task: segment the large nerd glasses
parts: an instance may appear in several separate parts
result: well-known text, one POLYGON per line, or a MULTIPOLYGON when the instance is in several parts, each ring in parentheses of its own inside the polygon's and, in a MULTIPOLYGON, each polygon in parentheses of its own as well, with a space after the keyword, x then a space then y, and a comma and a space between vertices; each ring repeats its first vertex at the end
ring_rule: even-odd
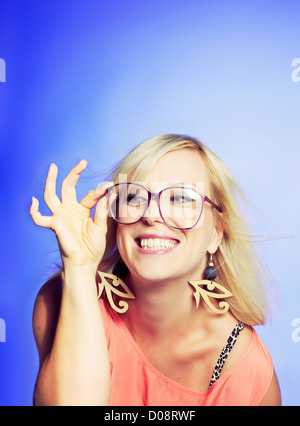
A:
POLYGON ((220 208, 206 196, 204 196, 197 191, 191 188, 176 186, 166 188, 157 193, 153 193, 141 184, 127 182, 117 184, 107 189, 108 197, 109 212, 111 217, 121 224, 130 225, 138 222, 145 214, 150 205, 151 200, 155 200, 159 209, 159 213, 164 222, 169 226, 176 229, 189 229, 195 227, 199 221, 204 207, 204 203, 207 202, 220 213, 220 208))

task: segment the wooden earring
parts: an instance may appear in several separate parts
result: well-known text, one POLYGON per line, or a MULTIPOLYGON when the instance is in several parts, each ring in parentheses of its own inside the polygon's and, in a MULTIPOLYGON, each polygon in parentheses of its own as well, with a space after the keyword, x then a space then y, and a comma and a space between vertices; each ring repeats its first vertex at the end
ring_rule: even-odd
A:
POLYGON ((118 307, 115 303, 113 298, 113 294, 121 298, 130 299, 135 299, 135 297, 131 291, 125 283, 118 277, 112 274, 100 271, 98 271, 98 277, 100 281, 97 280, 98 299, 103 295, 104 289, 108 301, 110 305, 116 312, 120 313, 124 313, 128 310, 129 306, 127 302, 123 300, 118 301, 118 307), (117 287, 121 287, 124 291, 120 291, 117 287))
POLYGON ((225 299, 233 296, 234 295, 230 292, 223 286, 213 281, 217 276, 217 270, 214 266, 213 260, 213 256, 210 254, 208 265, 205 269, 203 274, 205 279, 200 281, 188 281, 194 287, 195 291, 193 294, 195 298, 196 304, 196 308, 198 308, 200 302, 201 296, 207 305, 214 313, 219 314, 225 314, 229 309, 229 303, 225 301, 220 301, 218 305, 220 309, 215 307, 210 300, 210 298, 217 299, 225 299), (221 292, 219 293, 214 293, 215 288, 221 292), (202 286, 206 286, 206 289, 202 288, 202 286))

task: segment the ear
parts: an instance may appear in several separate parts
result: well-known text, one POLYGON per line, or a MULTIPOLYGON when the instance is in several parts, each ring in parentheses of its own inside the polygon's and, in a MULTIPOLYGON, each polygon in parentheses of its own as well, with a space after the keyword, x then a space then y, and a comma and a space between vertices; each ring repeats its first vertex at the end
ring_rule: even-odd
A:
POLYGON ((218 249, 219 245, 220 245, 223 238, 224 232, 224 230, 223 225, 222 225, 220 220, 216 219, 216 223, 214 227, 212 237, 207 250, 209 254, 215 254, 218 249))

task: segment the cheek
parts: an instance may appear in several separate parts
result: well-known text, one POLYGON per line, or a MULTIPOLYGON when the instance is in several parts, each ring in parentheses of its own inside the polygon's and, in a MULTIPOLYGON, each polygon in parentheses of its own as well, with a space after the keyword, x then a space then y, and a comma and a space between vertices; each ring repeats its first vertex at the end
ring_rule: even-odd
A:
POLYGON ((200 263, 205 262, 205 258, 212 236, 212 231, 210 226, 203 227, 196 229, 192 230, 187 236, 185 249, 192 262, 196 262, 200 263))
POLYGON ((120 229, 120 225, 118 225, 116 236, 116 238, 117 246, 121 256, 122 258, 122 252, 124 252, 124 243, 125 239, 124 237, 124 233, 122 229, 120 229))
POLYGON ((130 238, 129 237, 128 232, 128 228, 127 226, 118 224, 118 226, 116 236, 117 247, 121 257, 126 264, 128 259, 128 254, 130 254, 130 247, 128 243, 130 238))
POLYGON ((201 238, 195 238, 189 243, 189 247, 187 251, 187 255, 191 262, 194 263, 202 263, 204 257, 205 257, 207 250, 207 245, 202 235, 201 238))

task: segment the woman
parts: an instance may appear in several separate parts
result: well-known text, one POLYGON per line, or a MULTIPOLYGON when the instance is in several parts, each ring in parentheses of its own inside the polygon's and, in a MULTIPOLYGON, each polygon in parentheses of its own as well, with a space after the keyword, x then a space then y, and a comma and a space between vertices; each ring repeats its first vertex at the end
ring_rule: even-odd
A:
POLYGON ((164 135, 149 140, 136 147, 117 167, 110 182, 90 192, 78 203, 74 186, 86 166, 85 159, 74 167, 63 182, 60 201, 56 194, 57 167, 51 164, 46 181, 44 199, 53 215, 48 217, 39 214, 37 200, 33 198, 30 212, 35 224, 52 230, 56 233, 63 265, 61 274, 49 280, 39 292, 33 312, 33 327, 40 358, 40 367, 33 400, 38 405, 281 405, 280 391, 270 355, 251 326, 264 323, 267 310, 265 293, 252 246, 236 200, 237 186, 221 160, 196 138, 180 135, 164 135), (96 206, 94 217, 90 218, 90 210, 96 206))

